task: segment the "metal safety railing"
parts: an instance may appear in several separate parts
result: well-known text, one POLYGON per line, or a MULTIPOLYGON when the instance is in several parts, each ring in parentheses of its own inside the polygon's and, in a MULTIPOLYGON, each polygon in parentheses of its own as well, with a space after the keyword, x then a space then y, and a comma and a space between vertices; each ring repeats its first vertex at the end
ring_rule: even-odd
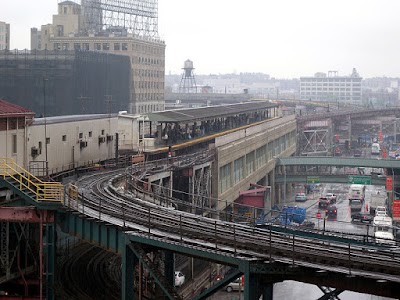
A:
POLYGON ((17 164, 16 164, 14 160, 10 158, 0 158, 0 176, 4 179, 9 178, 14 181, 13 185, 20 190, 27 190, 34 194, 30 197, 38 202, 62 202, 64 195, 64 188, 62 184, 58 182, 45 182, 30 173, 25 169, 17 164))

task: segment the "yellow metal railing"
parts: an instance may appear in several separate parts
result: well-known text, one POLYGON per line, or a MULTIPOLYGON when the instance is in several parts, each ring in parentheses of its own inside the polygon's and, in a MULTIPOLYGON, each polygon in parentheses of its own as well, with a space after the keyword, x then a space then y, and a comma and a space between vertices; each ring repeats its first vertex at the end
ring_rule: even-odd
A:
POLYGON ((7 177, 14 179, 19 186, 15 186, 21 190, 26 189, 30 190, 35 195, 33 199, 37 201, 54 202, 62 202, 63 198, 64 188, 62 184, 58 182, 45 182, 30 173, 22 167, 16 164, 12 159, 8 158, 0 158, 0 176, 4 179, 7 177))

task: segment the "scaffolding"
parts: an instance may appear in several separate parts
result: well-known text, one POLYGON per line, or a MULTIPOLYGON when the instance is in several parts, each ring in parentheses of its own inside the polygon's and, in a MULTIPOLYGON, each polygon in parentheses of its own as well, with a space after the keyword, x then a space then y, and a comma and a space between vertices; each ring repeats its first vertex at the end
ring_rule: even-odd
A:
MULTIPOLYGON (((158 31, 158 0, 74 0, 74 2, 80 4, 82 7, 82 11, 84 16, 83 25, 84 30, 83 34, 87 35, 87 34, 103 32, 111 32, 122 35, 131 34, 148 37, 159 38, 158 31)), ((63 0, 59 0, 59 3, 64 1, 63 0)))

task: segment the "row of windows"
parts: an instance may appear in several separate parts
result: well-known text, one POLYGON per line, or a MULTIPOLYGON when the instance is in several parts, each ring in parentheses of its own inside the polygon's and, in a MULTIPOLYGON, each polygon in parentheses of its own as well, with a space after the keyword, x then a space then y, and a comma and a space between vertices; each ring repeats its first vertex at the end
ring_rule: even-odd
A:
POLYGON ((305 91, 301 91, 300 95, 311 95, 332 96, 343 96, 348 95, 346 96, 355 95, 361 95, 361 93, 349 92, 330 93, 322 92, 321 91, 315 92, 305 91))
POLYGON ((303 88, 300 90, 305 91, 303 90, 310 91, 342 91, 361 91, 361 89, 359 88, 314 88, 306 87, 308 88, 303 88))
POLYGON ((349 86, 356 86, 361 87, 361 83, 338 83, 334 82, 328 83, 317 83, 301 82, 301 86, 336 86, 340 87, 349 86))
POLYGON ((148 104, 146 105, 140 105, 139 104, 137 113, 146 113, 154 111, 162 111, 164 110, 164 106, 161 104, 158 105, 154 104, 148 104))
POLYGON ((158 78, 164 78, 164 72, 161 71, 151 70, 136 69, 135 71, 135 75, 141 77, 158 78))
POLYGON ((163 83, 159 82, 155 82, 151 81, 152 82, 142 81, 138 81, 139 88, 145 89, 149 89, 153 88, 158 89, 163 89, 163 83))
POLYGON ((219 177, 220 192, 223 193, 245 178, 250 175, 256 170, 262 167, 270 161, 276 156, 281 154, 285 150, 296 143, 295 132, 291 132, 253 151, 240 158, 236 159, 233 163, 229 163, 221 167, 219 177))
MULTIPOLYGON (((111 50, 118 51, 129 51, 129 44, 126 42, 116 42, 112 43, 108 42, 97 42, 93 43, 93 49, 90 45, 91 43, 84 42, 66 43, 55 42, 53 45, 55 50, 68 50, 73 49, 78 50, 96 50, 100 51, 103 50, 107 51, 111 50)), ((135 43, 133 43, 131 49, 137 53, 140 53, 148 55, 154 55, 159 56, 163 54, 163 50, 155 47, 146 46, 135 43)), ((138 62, 140 63, 151 64, 159 64, 159 62, 154 61, 155 62, 148 60, 138 62)))
POLYGON ((316 78, 308 79, 310 78, 304 79, 306 78, 301 78, 301 82, 360 82, 362 78, 316 78))
POLYGON ((330 100, 339 100, 358 101, 362 100, 360 96, 347 96, 331 95, 332 97, 328 99, 326 94, 324 95, 307 94, 303 94, 299 97, 302 99, 325 100, 323 99, 330 100), (332 98, 333 96, 335 98, 332 98))
MULTIPOLYGON (((64 142, 68 141, 67 140, 67 135, 62 135, 61 140, 64 142)), ((93 137, 93 132, 91 131, 88 132, 88 137, 91 138, 93 137)), ((79 135, 79 139, 83 139, 83 137, 84 137, 82 132, 80 132, 79 135)), ((50 137, 46 138, 46 143, 49 144, 50 144, 50 137)), ((101 131, 101 135, 104 135, 105 134, 105 130, 103 128, 101 131)))

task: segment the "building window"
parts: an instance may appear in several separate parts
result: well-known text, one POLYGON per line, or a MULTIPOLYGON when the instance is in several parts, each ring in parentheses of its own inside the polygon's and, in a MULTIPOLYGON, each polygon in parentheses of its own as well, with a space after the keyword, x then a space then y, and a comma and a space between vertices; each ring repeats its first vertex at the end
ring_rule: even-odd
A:
POLYGON ((58 43, 54 43, 54 50, 61 50, 60 44, 58 43))
POLYGON ((12 154, 17 154, 17 136, 18 135, 14 134, 12 136, 12 154))
POLYGON ((241 181, 244 177, 244 159, 243 157, 234 161, 234 182, 235 184, 241 181))
POLYGON ((65 50, 69 50, 69 43, 63 43, 62 46, 63 44, 62 49, 65 50))
POLYGON ((92 137, 92 131, 89 131, 89 137, 92 137))
POLYGON ((62 141, 65 142, 67 139, 66 135, 63 135, 62 137, 62 141))
POLYGON ((46 144, 50 144, 50 137, 47 137, 46 140, 46 144))
POLYGON ((128 49, 128 44, 126 43, 122 43, 122 49, 123 51, 127 51, 128 49))
POLYGON ((115 51, 119 51, 120 49, 120 43, 114 43, 114 49, 115 51))
POLYGON ((79 133, 79 139, 82 139, 83 137, 83 133, 79 133))
POLYGON ((220 189, 221 193, 225 192, 227 190, 231 187, 231 177, 232 179, 231 172, 231 166, 228 162, 228 164, 220 168, 220 189))
POLYGON ((103 43, 103 50, 107 50, 105 51, 110 50, 110 44, 108 43, 103 43))
POLYGON ((99 50, 100 52, 101 48, 101 43, 94 43, 94 46, 95 50, 99 50))
POLYGON ((89 47, 89 43, 82 43, 82 50, 89 50, 90 48, 89 47))
POLYGON ((80 50, 81 48, 81 44, 79 43, 74 43, 74 50, 80 50))
POLYGON ((103 130, 105 129, 101 130, 101 135, 104 135, 105 134, 105 130, 103 130))
POLYGON ((248 176, 254 172, 255 153, 254 151, 253 151, 246 155, 246 176, 248 176))

